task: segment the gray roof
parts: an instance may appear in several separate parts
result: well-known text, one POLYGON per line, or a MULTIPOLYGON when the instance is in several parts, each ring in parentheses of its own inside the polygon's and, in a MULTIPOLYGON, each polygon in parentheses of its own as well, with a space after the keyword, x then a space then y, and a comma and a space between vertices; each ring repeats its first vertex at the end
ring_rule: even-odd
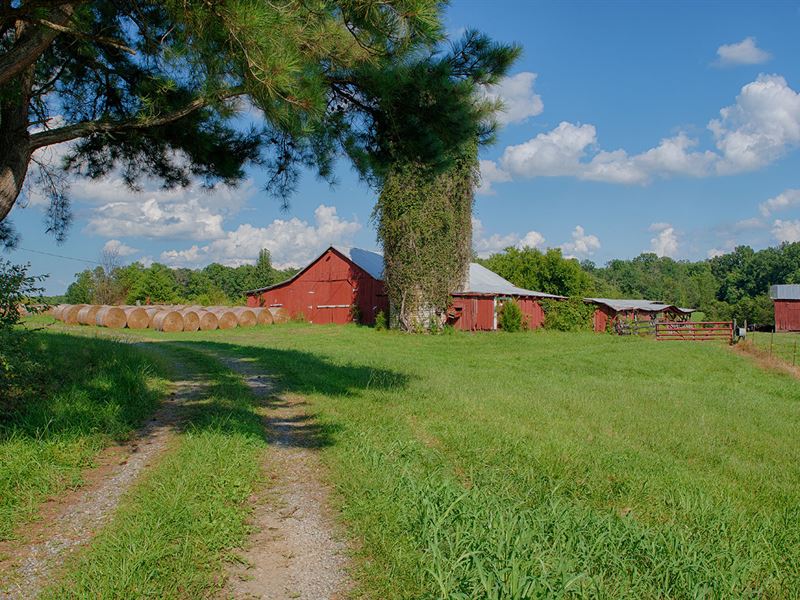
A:
POLYGON ((536 291, 529 290, 517 287, 497 274, 477 263, 470 263, 469 268, 469 279, 465 290, 458 293, 493 294, 516 296, 527 296, 547 298, 565 298, 562 296, 554 295, 536 291))
POLYGON ((796 284, 784 284, 780 285, 771 285, 769 292, 770 298, 780 300, 800 300, 800 285, 796 284))
POLYGON ((680 308, 676 306, 657 301, 637 299, 618 299, 596 298, 584 298, 586 302, 597 304, 603 304, 618 312, 635 310, 643 312, 661 312, 668 309, 673 309, 685 313, 693 312, 693 309, 680 308))
MULTIPOLYGON (((462 294, 491 294, 515 296, 526 296, 546 298, 564 298, 560 296, 519 288, 490 270, 476 263, 470 263, 468 284, 462 294)), ((335 250, 350 260, 377 280, 383 280, 383 274, 384 264, 383 255, 377 252, 362 249, 339 246, 330 246, 335 250)), ((290 279, 268 287, 251 290, 245 293, 259 293, 291 281, 300 275, 306 269, 304 268, 290 279)), ((319 259, 315 259, 311 264, 319 259)))

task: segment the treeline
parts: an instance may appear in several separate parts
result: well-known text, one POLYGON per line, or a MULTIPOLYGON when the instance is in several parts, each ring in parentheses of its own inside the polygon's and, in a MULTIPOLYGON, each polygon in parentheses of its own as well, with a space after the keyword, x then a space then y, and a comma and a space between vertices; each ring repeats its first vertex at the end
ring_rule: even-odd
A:
POLYGON ((771 326, 774 321, 773 306, 768 294, 770 284, 800 283, 800 243, 785 243, 779 246, 756 251, 747 246, 737 247, 733 252, 702 261, 678 261, 646 252, 631 260, 612 260, 603 268, 591 262, 564 258, 558 248, 545 251, 512 248, 478 261, 520 287, 569 296, 623 298, 642 298, 662 301, 680 306, 699 309, 707 319, 747 321, 755 325, 771 326))
POLYGON ((269 251, 265 249, 260 252, 256 264, 231 267, 213 263, 202 269, 171 268, 157 262, 147 267, 137 262, 124 266, 108 264, 80 272, 63 297, 48 299, 74 304, 86 303, 105 304, 189 303, 206 305, 233 304, 243 304, 245 291, 265 287, 284 280, 296 273, 296 269, 277 270, 272 266, 269 251))

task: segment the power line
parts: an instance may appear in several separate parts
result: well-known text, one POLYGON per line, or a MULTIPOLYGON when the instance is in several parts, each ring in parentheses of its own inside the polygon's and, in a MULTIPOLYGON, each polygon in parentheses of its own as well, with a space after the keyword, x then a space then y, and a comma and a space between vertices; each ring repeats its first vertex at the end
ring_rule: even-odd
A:
POLYGON ((18 247, 15 249, 48 256, 65 259, 81 262, 93 264, 102 265, 100 262, 86 259, 72 257, 41 251, 18 247))

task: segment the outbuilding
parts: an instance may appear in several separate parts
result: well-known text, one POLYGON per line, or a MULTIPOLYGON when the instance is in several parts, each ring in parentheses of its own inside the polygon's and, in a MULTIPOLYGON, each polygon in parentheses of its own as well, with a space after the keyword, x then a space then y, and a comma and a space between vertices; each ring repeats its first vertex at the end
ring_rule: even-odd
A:
POLYGON ((595 332, 604 332, 611 326, 621 319, 636 321, 649 321, 662 317, 672 320, 689 320, 693 309, 683 308, 657 301, 632 299, 584 298, 584 301, 595 306, 593 322, 595 332))
MULTIPOLYGON (((383 279, 383 255, 363 249, 332 246, 291 278, 278 284, 246 292, 248 306, 263 306, 271 308, 283 308, 293 318, 301 317, 311 323, 339 323, 358 322, 373 324, 378 313, 384 311, 388 313, 389 303, 383 279)), ((544 320, 544 313, 539 301, 544 298, 562 299, 564 297, 519 288, 483 266, 471 262, 466 290, 453 294, 453 301, 447 319, 455 328, 465 330, 497 330, 497 312, 503 303, 513 298, 518 302, 530 328, 540 327, 544 320)))
POLYGON ((800 285, 794 284, 786 284, 784 285, 772 285, 770 288, 770 297, 774 303, 774 310, 775 332, 781 332, 800 331, 800 285))

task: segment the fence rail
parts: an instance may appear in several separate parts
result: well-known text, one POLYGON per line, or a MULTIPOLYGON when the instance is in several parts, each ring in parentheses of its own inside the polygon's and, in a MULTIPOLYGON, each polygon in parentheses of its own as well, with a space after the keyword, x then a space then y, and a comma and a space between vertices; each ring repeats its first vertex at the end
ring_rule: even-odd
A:
POLYGON ((734 322, 684 322, 656 321, 655 326, 655 335, 657 340, 662 341, 667 340, 690 341, 706 341, 719 340, 731 342, 734 336, 734 322))

